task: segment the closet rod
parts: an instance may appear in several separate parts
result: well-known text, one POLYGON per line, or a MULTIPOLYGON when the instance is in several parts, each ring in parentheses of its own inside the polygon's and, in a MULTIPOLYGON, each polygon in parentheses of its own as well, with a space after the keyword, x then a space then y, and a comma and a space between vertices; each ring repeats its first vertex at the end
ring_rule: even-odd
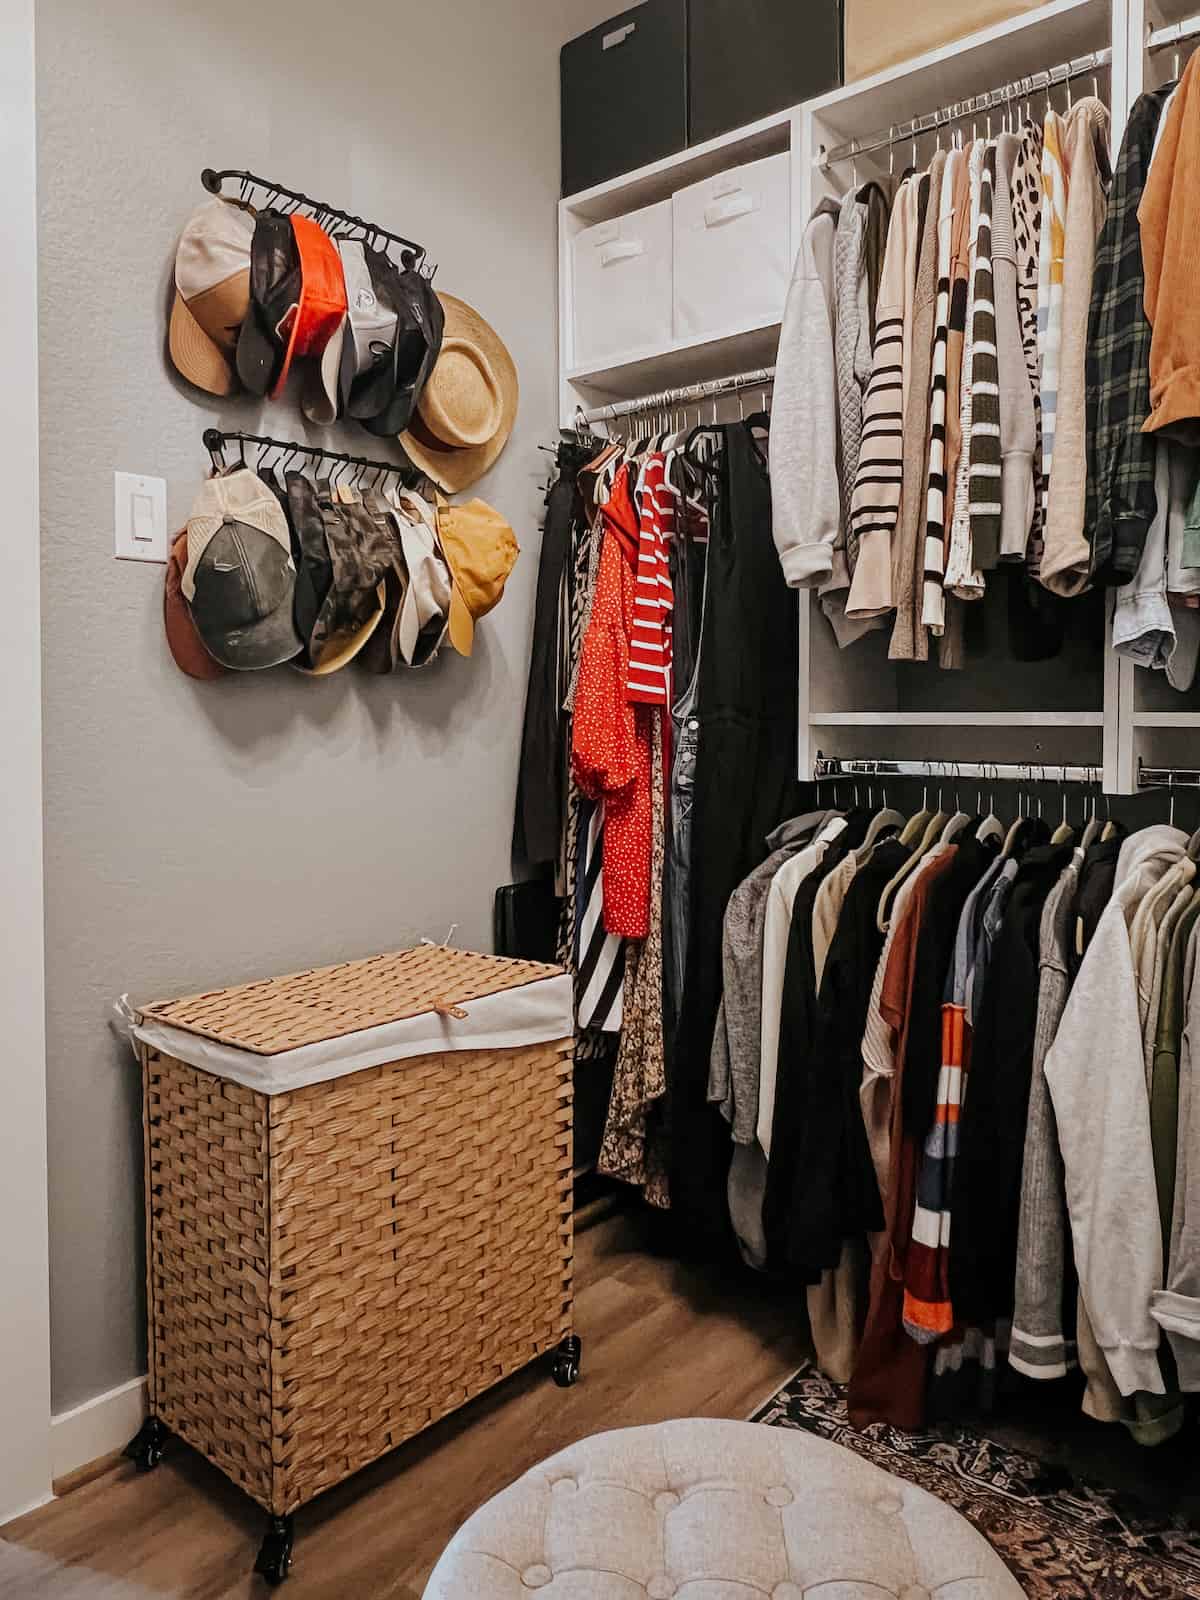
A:
POLYGON ((1175 46, 1200 36, 1200 14, 1152 31, 1148 36, 1146 47, 1148 51, 1155 52, 1175 46))
POLYGON ((1102 775, 1100 767, 1035 763, 1014 764, 983 762, 961 762, 950 760, 901 760, 827 757, 818 754, 814 767, 814 776, 817 781, 850 776, 883 776, 916 777, 950 782, 969 779, 984 781, 1017 781, 1027 783, 1073 783, 1100 785, 1102 775))
POLYGON ((650 394, 636 399, 614 402, 587 410, 577 409, 574 421, 585 423, 605 421, 702 399, 728 394, 755 387, 769 387, 774 381, 776 369, 772 366, 730 377, 711 380, 650 394))
POLYGON ((1139 761, 1138 780, 1139 788, 1200 788, 1200 769, 1148 767, 1139 761))
POLYGON ((897 124, 863 139, 857 139, 820 151, 813 163, 822 171, 864 155, 885 149, 987 112, 1010 107, 1013 103, 1084 76, 1093 75, 1111 64, 1112 50, 1107 47, 947 106, 903 124, 897 124))

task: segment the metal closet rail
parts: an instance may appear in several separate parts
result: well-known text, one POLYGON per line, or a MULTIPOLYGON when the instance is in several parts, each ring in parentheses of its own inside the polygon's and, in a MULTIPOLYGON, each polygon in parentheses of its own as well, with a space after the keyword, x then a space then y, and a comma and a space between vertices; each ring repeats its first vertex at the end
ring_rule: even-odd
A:
POLYGON ((609 421, 625 416, 639 415, 657 410, 667 410, 671 407, 757 388, 766 390, 775 382, 775 367, 771 366, 728 377, 715 379, 660 391, 639 398, 609 403, 586 410, 577 409, 574 420, 578 423, 609 421))

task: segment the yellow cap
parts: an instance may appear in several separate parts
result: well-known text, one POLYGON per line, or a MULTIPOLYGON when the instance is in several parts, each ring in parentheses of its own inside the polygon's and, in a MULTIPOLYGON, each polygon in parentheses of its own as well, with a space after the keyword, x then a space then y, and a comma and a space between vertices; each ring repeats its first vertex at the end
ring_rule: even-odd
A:
POLYGON ((490 612, 501 600, 507 578, 519 554, 519 546, 512 528, 496 510, 478 498, 461 505, 438 504, 438 533, 451 574, 453 584, 449 615, 449 637, 455 649, 466 657, 472 653, 475 622, 490 612))

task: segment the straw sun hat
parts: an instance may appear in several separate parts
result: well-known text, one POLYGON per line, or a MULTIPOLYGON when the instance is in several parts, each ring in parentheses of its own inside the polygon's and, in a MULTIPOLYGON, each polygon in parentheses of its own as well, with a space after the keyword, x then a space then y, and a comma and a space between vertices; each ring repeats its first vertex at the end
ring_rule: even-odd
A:
POLYGON ((448 493, 460 492, 476 482, 495 463, 509 439, 517 413, 519 386, 514 361, 498 334, 477 311, 452 295, 439 295, 446 316, 440 355, 421 395, 411 428, 400 436, 402 446, 413 464, 448 493))

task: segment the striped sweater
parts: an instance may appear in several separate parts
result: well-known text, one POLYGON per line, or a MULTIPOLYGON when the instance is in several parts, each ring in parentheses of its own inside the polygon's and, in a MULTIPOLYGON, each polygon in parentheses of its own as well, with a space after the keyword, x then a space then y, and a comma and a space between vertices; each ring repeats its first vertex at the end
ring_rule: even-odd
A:
POLYGON ((985 583, 973 560, 970 518, 970 437, 973 412, 973 385, 975 281, 983 170, 987 143, 978 140, 971 147, 968 159, 970 195, 968 272, 962 361, 959 428, 960 442, 953 492, 953 506, 945 582, 945 589, 964 601, 982 598, 985 583))
POLYGON ((846 610, 848 619, 865 619, 883 615, 892 608, 891 549, 902 493, 906 262, 912 261, 916 227, 917 179, 905 179, 898 190, 888 231, 876 313, 876 328, 871 377, 864 403, 861 449, 851 508, 851 535, 859 550, 846 610))
POLYGON ((983 572, 994 568, 998 559, 1001 528, 1001 457, 999 379, 992 243, 992 223, 996 169, 996 152, 994 143, 986 151, 982 175, 979 225, 976 250, 972 369, 972 414, 970 434, 970 521, 974 563, 983 572))
POLYGON ((1044 518, 1052 469, 1057 416, 1061 350, 1066 215, 1068 199, 1067 172, 1064 159, 1065 131, 1062 119, 1051 109, 1046 116, 1043 135, 1041 231, 1039 245, 1038 298, 1038 335, 1042 413, 1042 460, 1041 493, 1044 518))
POLYGON ((631 702, 669 707, 672 699, 671 684, 673 594, 665 543, 665 532, 673 526, 674 498, 667 479, 665 459, 660 453, 647 456, 637 490, 639 532, 636 573, 636 588, 629 645, 626 698, 631 702))
POLYGON ((1021 130, 1021 141, 1013 182, 1013 220, 1017 265, 1017 290, 1022 339, 1033 398, 1035 435, 1034 462, 1035 493, 1033 515, 1026 555, 1027 570, 1035 576, 1041 561, 1043 516, 1040 489, 1042 478, 1042 436, 1043 432, 1038 333, 1038 285, 1042 211, 1042 187, 1043 137, 1041 128, 1028 121, 1021 130))
POLYGON ((929 412, 928 477, 927 485, 922 622, 937 637, 943 633, 945 622, 944 580, 947 493, 946 466, 948 351, 950 320, 952 251, 954 222, 953 203, 958 171, 963 159, 961 152, 952 149, 947 156, 938 201, 938 249, 929 412))

